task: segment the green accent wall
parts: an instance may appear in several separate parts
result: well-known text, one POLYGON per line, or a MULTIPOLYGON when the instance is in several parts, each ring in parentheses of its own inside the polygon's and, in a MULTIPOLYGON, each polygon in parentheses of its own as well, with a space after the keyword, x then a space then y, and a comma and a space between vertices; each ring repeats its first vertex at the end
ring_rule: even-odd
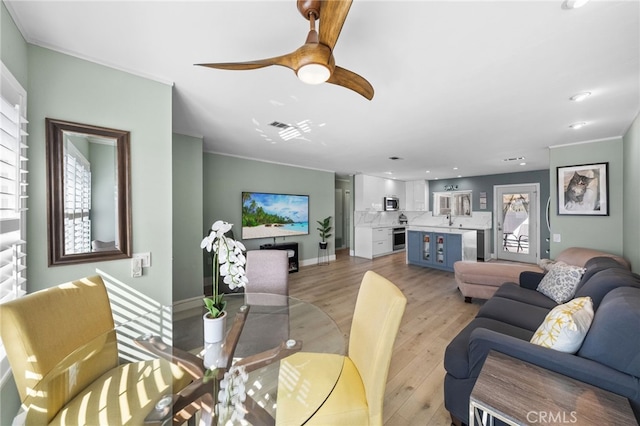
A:
POLYGON ((632 268, 634 272, 640 272, 640 191, 638 187, 640 180, 640 115, 638 115, 623 138, 623 153, 624 163, 623 180, 624 184, 623 193, 624 204, 623 223, 623 247, 624 257, 631 262, 632 268))
POLYGON ((571 247, 583 247, 596 249, 623 256, 623 237, 624 233, 623 220, 625 208, 625 201, 623 191, 625 181, 623 177, 623 143, 621 137, 608 140, 554 147, 550 151, 551 213, 550 217, 552 238, 550 243, 551 251, 551 258, 555 258, 562 250, 571 247), (557 216, 557 167, 591 164, 608 162, 609 216, 557 216), (560 234, 561 242, 553 242, 553 234, 560 234))
POLYGON ((173 183, 173 301, 181 301, 203 296, 203 258, 200 244, 203 238, 202 228, 203 216, 203 139, 173 133, 172 151, 173 173, 172 177, 173 183))
MULTIPOLYGON (((241 240, 241 192, 246 191, 310 195, 309 230, 309 235, 283 238, 277 238, 277 243, 288 242, 299 242, 299 259, 301 264, 317 262, 319 236, 316 221, 335 214, 335 173, 283 165, 209 153, 204 153, 204 211, 202 236, 206 235, 215 220, 224 220, 234 224, 233 231, 236 238, 241 240)), ((274 243, 272 238, 243 240, 247 249, 258 249, 261 244, 274 243)), ((329 255, 335 254, 335 243, 333 235, 329 240, 329 255)), ((212 275, 206 267, 205 274, 212 275)))
POLYGON ((172 113, 172 86, 153 81, 37 46, 28 45, 28 100, 30 175, 27 239, 28 246, 28 291, 32 292, 88 275, 95 275, 97 268, 165 305, 172 303, 172 113), (145 268, 141 278, 131 278, 131 261, 127 259, 63 266, 48 267, 45 141, 45 117, 131 131, 131 175, 133 252, 151 252, 151 268, 145 268))

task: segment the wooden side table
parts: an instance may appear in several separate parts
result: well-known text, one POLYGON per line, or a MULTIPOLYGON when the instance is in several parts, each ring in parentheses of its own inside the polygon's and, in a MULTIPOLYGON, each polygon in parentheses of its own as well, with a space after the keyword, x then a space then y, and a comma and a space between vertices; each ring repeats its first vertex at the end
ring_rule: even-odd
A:
POLYGON ((490 351, 470 396, 469 413, 469 425, 474 426, 477 422, 483 425, 492 424, 495 417, 511 425, 529 425, 533 424, 556 425, 637 425, 628 400, 623 397, 593 386, 498 352, 490 351))

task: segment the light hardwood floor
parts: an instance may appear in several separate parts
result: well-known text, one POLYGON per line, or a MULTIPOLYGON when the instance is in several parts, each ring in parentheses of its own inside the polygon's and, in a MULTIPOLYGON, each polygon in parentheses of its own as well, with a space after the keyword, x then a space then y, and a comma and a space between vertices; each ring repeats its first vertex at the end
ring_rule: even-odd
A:
POLYGON ((477 313, 481 302, 465 303, 455 284, 453 273, 405 264, 405 253, 400 253, 369 260, 356 257, 350 257, 347 250, 339 250, 336 254, 337 260, 327 265, 308 266, 289 276, 290 295, 315 304, 327 312, 335 321, 348 339, 352 315, 361 279, 366 271, 373 270, 396 284, 404 292, 408 302, 396 341, 389 372, 385 395, 384 414, 385 426, 418 425, 450 425, 450 417, 443 404, 443 384, 445 372, 443 365, 444 350, 450 341, 477 313))

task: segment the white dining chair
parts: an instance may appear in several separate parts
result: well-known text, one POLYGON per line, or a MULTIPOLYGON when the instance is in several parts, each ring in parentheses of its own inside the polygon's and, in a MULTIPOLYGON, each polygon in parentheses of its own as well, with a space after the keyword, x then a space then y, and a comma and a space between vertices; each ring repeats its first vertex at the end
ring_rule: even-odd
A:
MULTIPOLYGON (((245 302, 252 307, 245 326, 246 330, 240 337, 241 347, 247 353, 256 353, 274 348, 289 339, 288 277, 289 273, 288 254, 286 250, 249 250, 246 254, 247 259, 246 268, 246 275, 248 282, 245 287, 245 302)), ((241 356, 245 354, 241 348, 236 355, 241 356)))

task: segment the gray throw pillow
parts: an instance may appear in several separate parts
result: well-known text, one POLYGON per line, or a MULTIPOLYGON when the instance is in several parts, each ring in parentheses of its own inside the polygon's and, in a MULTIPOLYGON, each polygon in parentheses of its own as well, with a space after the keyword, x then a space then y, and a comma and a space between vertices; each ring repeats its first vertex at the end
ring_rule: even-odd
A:
POLYGON ((563 262, 556 262, 545 275, 539 284, 536 290, 555 301, 558 304, 564 303, 569 300, 574 296, 577 287, 585 271, 585 268, 569 265, 563 262))

